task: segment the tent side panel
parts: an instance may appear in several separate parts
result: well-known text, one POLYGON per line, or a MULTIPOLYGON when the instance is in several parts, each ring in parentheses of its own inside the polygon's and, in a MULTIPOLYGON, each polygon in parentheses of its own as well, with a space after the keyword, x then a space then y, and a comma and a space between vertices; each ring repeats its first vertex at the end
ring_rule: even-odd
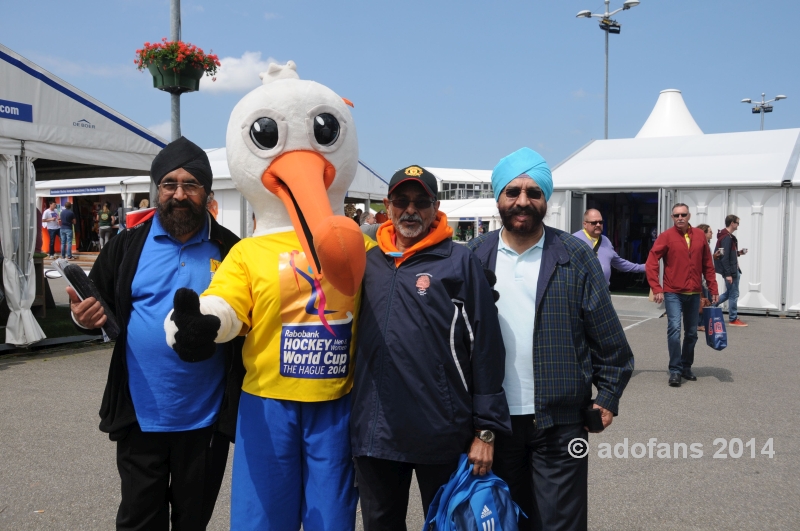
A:
POLYGON ((789 242, 789 247, 787 255, 788 259, 787 291, 786 300, 786 310, 793 313, 800 313, 800 189, 791 189, 789 195, 790 220, 789 227, 790 232, 788 240, 789 242))
MULTIPOLYGON (((724 219, 727 215, 728 195, 727 189, 686 189, 676 191, 676 203, 685 203, 689 208, 691 215, 691 224, 695 227, 701 224, 707 224, 712 228, 714 235, 711 242, 712 250, 715 244, 717 232, 725 227, 724 219)), ((725 283, 721 275, 716 276, 720 294, 725 293, 725 283)))
POLYGON ((731 213, 740 217, 740 226, 736 233, 740 250, 747 248, 749 253, 739 258, 739 264, 742 271, 739 287, 740 293, 738 306, 740 310, 781 310, 781 298, 782 254, 784 219, 784 194, 782 188, 746 189, 731 191, 731 213))
POLYGON ((568 231, 568 210, 566 207, 566 202, 568 198, 569 191, 554 191, 548 203, 548 210, 543 222, 548 226, 562 230, 568 231))
POLYGON ((241 195, 237 189, 217 189, 215 192, 215 199, 218 204, 218 212, 217 221, 223 226, 241 238, 241 195))

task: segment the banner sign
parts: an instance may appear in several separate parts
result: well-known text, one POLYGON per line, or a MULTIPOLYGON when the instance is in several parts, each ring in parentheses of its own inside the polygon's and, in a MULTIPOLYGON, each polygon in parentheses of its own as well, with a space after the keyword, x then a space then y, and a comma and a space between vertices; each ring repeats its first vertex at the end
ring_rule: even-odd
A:
POLYGON ((5 100, 0 99, 0 118, 3 118, 33 123, 33 109, 32 105, 5 100))
POLYGON ((87 194, 104 194, 106 187, 104 186, 99 186, 95 187, 68 188, 50 189, 50 197, 63 196, 87 194))

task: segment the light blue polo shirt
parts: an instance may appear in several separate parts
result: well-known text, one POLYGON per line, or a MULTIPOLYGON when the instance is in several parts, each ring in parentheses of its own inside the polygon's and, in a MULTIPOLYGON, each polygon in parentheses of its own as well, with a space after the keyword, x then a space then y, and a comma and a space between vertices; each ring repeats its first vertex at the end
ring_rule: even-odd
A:
POLYGON ((209 426, 215 422, 223 397, 225 372, 223 346, 218 346, 215 355, 206 361, 190 363, 182 361, 167 344, 163 323, 166 316, 173 307, 173 296, 180 287, 190 288, 200 294, 209 286, 212 276, 212 260, 220 261, 219 245, 209 240, 210 228, 208 218, 201 230, 184 244, 165 232, 156 213, 132 282, 132 310, 127 330, 127 346, 126 351, 130 390, 139 424, 143 432, 168 432, 192 430, 209 426))
POLYGON ((533 335, 536 309, 535 302, 544 240, 543 236, 534 246, 519 254, 503 242, 504 229, 500 230, 495 273, 497 277, 495 289, 501 294, 497 304, 500 326, 506 352, 504 389, 511 415, 519 415, 534 414, 533 335))

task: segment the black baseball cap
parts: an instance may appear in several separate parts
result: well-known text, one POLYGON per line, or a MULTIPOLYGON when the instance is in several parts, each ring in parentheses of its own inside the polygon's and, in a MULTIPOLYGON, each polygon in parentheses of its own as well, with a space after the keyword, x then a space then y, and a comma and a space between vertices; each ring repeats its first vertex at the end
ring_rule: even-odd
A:
POLYGON ((393 175, 389 183, 388 194, 390 195, 395 188, 402 183, 408 181, 415 181, 420 183, 428 194, 436 200, 438 193, 438 184, 435 176, 420 166, 416 165, 412 165, 399 170, 393 175))

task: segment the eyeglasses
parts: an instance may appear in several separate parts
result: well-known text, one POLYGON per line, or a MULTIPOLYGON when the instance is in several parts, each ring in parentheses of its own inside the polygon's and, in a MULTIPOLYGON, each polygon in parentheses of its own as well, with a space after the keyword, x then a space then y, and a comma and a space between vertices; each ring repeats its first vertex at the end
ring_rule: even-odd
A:
POLYGON ((410 203, 413 203, 415 208, 418 210, 422 210, 430 208, 435 201, 428 198, 424 199, 410 200, 406 198, 399 198, 401 199, 388 200, 394 207, 399 209, 404 210, 408 207, 410 203))
POLYGON ((688 217, 689 213, 675 213, 677 214, 672 214, 672 217, 675 218, 681 218, 688 217))
POLYGON ((598 220, 600 221, 585 221, 583 222, 591 225, 593 226, 602 225, 603 225, 603 220, 598 220))
POLYGON ((526 195, 528 199, 533 200, 537 200, 541 199, 543 195, 542 191, 538 189, 530 188, 525 189, 517 187, 510 188, 506 188, 504 192, 507 197, 511 199, 518 198, 523 191, 526 195))
POLYGON ((173 194, 177 191, 178 187, 181 187, 186 195, 191 196, 195 196, 199 194, 204 187, 202 185, 194 183, 188 183, 166 182, 168 183, 163 183, 158 186, 160 190, 168 194, 173 194))

